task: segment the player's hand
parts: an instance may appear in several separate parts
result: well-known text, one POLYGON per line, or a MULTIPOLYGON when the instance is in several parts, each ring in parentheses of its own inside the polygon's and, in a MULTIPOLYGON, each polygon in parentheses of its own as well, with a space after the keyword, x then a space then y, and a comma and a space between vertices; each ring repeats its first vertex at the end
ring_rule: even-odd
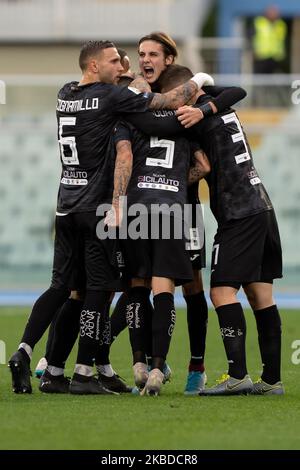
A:
POLYGON ((122 222, 123 214, 122 209, 121 209, 118 204, 117 206, 112 206, 112 207, 106 214, 106 216, 104 222, 108 227, 118 227, 120 226, 122 222))
POLYGON ((198 108, 194 108, 190 106, 185 105, 177 109, 176 114, 180 122, 185 128, 189 128, 191 127, 203 119, 203 115, 202 111, 198 108))

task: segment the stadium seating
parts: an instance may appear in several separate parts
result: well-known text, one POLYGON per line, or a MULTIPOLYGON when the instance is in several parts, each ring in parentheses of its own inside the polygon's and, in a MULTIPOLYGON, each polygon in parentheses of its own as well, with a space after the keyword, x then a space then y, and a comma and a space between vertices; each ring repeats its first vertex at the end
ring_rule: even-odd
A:
POLYGON ((1 127, 1 139, 0 164, 5 170, 0 181, 0 194, 1 198, 0 213, 0 264, 6 266, 21 266, 50 265, 52 258, 52 235, 60 168, 56 135, 56 129, 46 115, 41 122, 27 118, 27 124, 5 121, 1 127))

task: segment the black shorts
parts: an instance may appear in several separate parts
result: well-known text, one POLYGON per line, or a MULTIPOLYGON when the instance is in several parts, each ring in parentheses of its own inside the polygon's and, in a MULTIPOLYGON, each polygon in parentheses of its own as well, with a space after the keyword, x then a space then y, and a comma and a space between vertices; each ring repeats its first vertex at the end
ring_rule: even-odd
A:
POLYGON ((143 238, 133 239, 128 236, 126 240, 122 240, 121 246, 124 254, 126 277, 131 278, 135 277, 145 279, 150 279, 154 276, 173 279, 176 285, 181 285, 191 281, 193 278, 192 268, 186 248, 186 242, 184 235, 179 239, 175 238, 174 233, 174 217, 164 216, 164 221, 168 224, 167 220, 170 219, 170 225, 171 229, 169 238, 165 239, 162 235, 160 230, 161 224, 157 233, 157 240, 151 234, 151 216, 145 216, 148 225, 147 238, 143 238))
MULTIPOLYGON (((86 286, 85 258, 84 255, 84 242, 80 237, 78 243, 78 248, 73 265, 73 270, 71 278, 71 291, 78 291, 84 293, 86 286)), ((110 240, 105 242, 113 250, 112 256, 115 260, 112 264, 119 270, 120 276, 123 279, 125 275, 125 266, 123 253, 120 247, 119 241, 117 240, 112 243, 110 240)), ((124 285, 120 286, 121 290, 126 287, 125 280, 124 285)))
POLYGON ((77 244, 75 252, 75 259, 73 263, 73 268, 71 278, 71 290, 80 292, 83 296, 86 288, 86 280, 85 261, 85 257, 84 240, 78 236, 77 244))
POLYGON ((267 211, 245 218, 230 221, 219 226, 215 238, 212 252, 211 271, 211 287, 222 286, 231 286, 238 289, 241 285, 248 284, 252 282, 267 282, 271 283, 273 279, 282 277, 282 255, 280 237, 274 210, 267 211))
POLYGON ((206 267, 206 255, 205 238, 200 237, 198 228, 192 227, 190 230, 190 241, 187 248, 193 270, 200 270, 206 267))
POLYGON ((117 266, 116 255, 116 240, 98 240, 96 233, 96 227, 100 219, 94 212, 84 212, 65 215, 56 217, 53 269, 51 287, 56 288, 65 288, 72 289, 83 288, 82 283, 86 281, 86 288, 90 290, 122 290, 122 286, 120 280, 120 273, 117 266))
POLYGON ((193 203, 189 202, 191 209, 190 220, 186 220, 188 227, 189 240, 187 244, 187 247, 192 265, 192 270, 200 270, 206 267, 205 235, 204 226, 203 215, 202 211, 201 204, 195 202, 193 203))

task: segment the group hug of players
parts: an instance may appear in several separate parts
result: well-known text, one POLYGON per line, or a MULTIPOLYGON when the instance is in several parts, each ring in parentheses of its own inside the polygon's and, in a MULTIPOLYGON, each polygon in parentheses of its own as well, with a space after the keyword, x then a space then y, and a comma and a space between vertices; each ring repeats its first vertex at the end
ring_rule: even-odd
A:
POLYGON ((280 374, 281 350, 281 320, 272 295, 273 279, 282 277, 282 259, 279 233, 272 204, 255 168, 247 139, 232 105, 246 96, 245 90, 237 87, 222 88, 214 86, 212 77, 203 73, 193 75, 189 69, 174 63, 177 56, 176 44, 167 34, 158 32, 142 37, 138 45, 140 75, 131 74, 127 55, 108 41, 89 41, 81 49, 79 59, 82 76, 80 82, 66 83, 58 94, 57 112, 58 138, 62 168, 56 213, 54 257, 51 286, 39 298, 34 305, 18 349, 9 362, 14 393, 31 393, 30 364, 33 349, 51 323, 46 353, 37 367, 37 374, 41 375, 39 389, 46 393, 94 394, 138 393, 144 395, 158 395, 171 373, 166 360, 175 323, 174 288, 181 284, 187 307, 187 320, 191 355, 184 393, 188 395, 284 394, 280 374), (228 371, 212 388, 205 388, 206 380, 204 361, 208 313, 201 275, 205 262, 204 234, 198 192, 200 178, 205 178, 209 188, 211 209, 218 225, 213 246, 211 264, 210 298, 217 313, 228 364, 228 371), (256 319, 260 352, 263 365, 261 378, 254 384, 247 372, 245 349, 246 324, 242 307, 236 296, 241 286, 244 290, 256 319), (111 343, 128 326, 133 358, 134 389, 129 388, 112 368, 109 358, 111 343), (64 376, 64 366, 79 334, 78 351, 72 380, 64 376), (122 291, 111 317, 109 311, 115 291, 122 291), (188 222, 184 216, 187 205, 192 208, 188 222))

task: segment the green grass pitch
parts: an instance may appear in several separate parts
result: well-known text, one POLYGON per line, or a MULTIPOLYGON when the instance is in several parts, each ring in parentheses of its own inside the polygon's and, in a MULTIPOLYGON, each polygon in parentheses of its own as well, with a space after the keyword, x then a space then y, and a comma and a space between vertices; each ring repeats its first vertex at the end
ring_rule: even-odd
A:
MULTIPOLYGON (((300 311, 283 309, 281 313, 283 322, 283 379, 286 389, 286 396, 187 397, 183 395, 189 353, 185 311, 177 311, 177 322, 168 361, 173 371, 172 381, 164 386, 160 397, 118 396, 95 396, 45 395, 38 392, 38 381, 33 379, 34 394, 30 395, 16 395, 11 392, 10 375, 6 365, 0 365, 0 449, 96 449, 100 450, 151 449, 300 449, 299 431, 300 413, 299 401, 300 365, 294 365, 291 360, 293 350, 291 346, 294 340, 300 339, 300 311)), ((5 341, 7 360, 18 344, 29 309, 21 308, 0 308, 0 340, 5 341)), ((210 387, 226 368, 225 357, 217 326, 216 314, 210 311, 206 358, 206 368, 210 387)), ((125 330, 112 347, 111 359, 114 368, 128 383, 132 383, 131 362, 128 335, 125 330)), ((260 364, 254 320, 250 311, 246 315, 248 324, 247 339, 248 368, 253 380, 259 376, 260 364)), ((34 350, 33 367, 43 353, 44 339, 34 350)), ((74 354, 68 363, 67 374, 71 376, 74 358, 74 354)))

